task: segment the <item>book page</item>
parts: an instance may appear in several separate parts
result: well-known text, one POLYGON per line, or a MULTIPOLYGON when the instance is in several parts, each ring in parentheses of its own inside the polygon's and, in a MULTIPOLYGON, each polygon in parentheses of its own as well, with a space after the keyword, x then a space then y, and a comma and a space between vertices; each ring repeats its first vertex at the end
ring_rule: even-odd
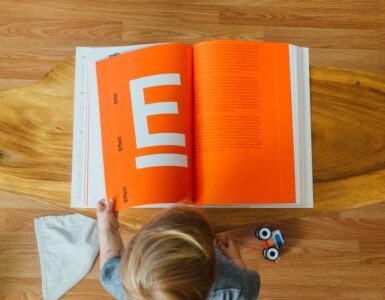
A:
POLYGON ((98 62, 96 66, 98 82, 105 179, 107 197, 114 197, 117 201, 117 210, 127 207, 150 204, 175 202, 192 197, 192 53, 192 46, 180 44, 165 44, 123 54, 98 62))
POLYGON ((104 47, 76 47, 74 104, 73 152, 72 159, 71 207, 82 208, 96 208, 98 200, 106 198, 101 136, 100 127, 99 101, 96 72, 96 62, 109 57, 118 53, 122 54, 144 48, 153 46, 156 44, 143 44, 139 45, 122 46, 104 47))
POLYGON ((289 57, 288 44, 229 41, 210 41, 196 44, 194 48, 194 87, 195 100, 194 104, 195 140, 195 198, 201 205, 230 204, 284 204, 296 202, 294 164, 289 57))

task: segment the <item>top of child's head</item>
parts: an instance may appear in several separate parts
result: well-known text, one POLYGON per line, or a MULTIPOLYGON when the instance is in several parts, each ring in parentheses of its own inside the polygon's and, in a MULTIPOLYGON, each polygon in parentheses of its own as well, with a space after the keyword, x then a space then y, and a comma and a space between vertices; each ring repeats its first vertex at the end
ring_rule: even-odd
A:
POLYGON ((154 300, 205 300, 215 280, 215 261, 214 232, 200 209, 182 204, 178 204, 154 216, 150 221, 139 230, 126 247, 122 256, 121 271, 122 285, 128 299, 137 300, 149 299, 154 300))

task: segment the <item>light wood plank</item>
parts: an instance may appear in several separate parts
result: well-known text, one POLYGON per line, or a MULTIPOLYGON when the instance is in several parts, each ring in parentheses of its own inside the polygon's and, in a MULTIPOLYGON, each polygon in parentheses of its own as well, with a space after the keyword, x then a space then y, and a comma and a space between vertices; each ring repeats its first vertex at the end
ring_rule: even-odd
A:
POLYGON ((0 90, 3 90, 11 87, 14 88, 20 87, 33 84, 33 83, 37 81, 33 79, 16 79, 0 78, 0 90))
POLYGON ((246 24, 251 25, 299 27, 327 28, 366 29, 378 29, 382 25, 382 21, 380 13, 368 7, 359 11, 344 9, 338 10, 326 8, 314 9, 310 9, 306 7, 300 8, 271 8, 267 7, 262 10, 260 8, 251 6, 227 6, 220 9, 219 23, 224 24, 235 24, 239 25, 246 24))
POLYGON ((47 40, 51 39, 58 40, 79 40, 83 39, 90 40, 99 40, 120 41, 121 37, 122 21, 111 21, 89 20, 85 19, 77 20, 58 18, 52 18, 52 16, 47 15, 43 18, 29 17, 18 17, 7 15, 3 15, 0 19, 0 36, 7 37, 12 37, 42 39, 47 40), (66 26, 62 26, 64 22, 66 26))
MULTIPOLYGON (((361 12, 360 11, 366 10, 379 11, 383 6, 383 0, 369 0, 364 2, 360 0, 342 0, 338 1, 322 0, 310 0, 306 1, 300 0, 293 0, 289 1, 285 0, 211 0, 209 4, 221 6, 246 7, 254 7, 263 10, 266 8, 305 8, 313 10, 320 9, 345 10, 361 12)), ((194 0, 194 4, 204 4, 208 1, 202 0, 194 0)), ((163 0, 160 2, 170 3, 170 0, 163 0)), ((180 2, 180 0, 173 0, 174 4, 180 2)), ((188 3, 191 1, 185 0, 182 1, 188 3)))
POLYGON ((182 42, 192 44, 203 40, 218 39, 224 39, 257 40, 262 40, 263 34, 263 28, 258 26, 238 25, 207 24, 207 22, 199 23, 187 23, 183 22, 177 25, 171 22, 166 22, 160 26, 153 20, 151 16, 144 17, 140 16, 135 16, 123 22, 123 35, 122 40, 129 44, 152 43, 161 41, 170 42, 182 42))
POLYGON ((17 9, 13 4, 12 0, 3 0, 2 12, 22 17, 25 16, 40 17, 42 13, 39 8, 44 7, 45 14, 55 18, 67 18, 79 20, 84 18, 103 21, 108 20, 123 21, 130 17, 139 16, 152 16, 155 22, 173 23, 192 22, 203 22, 218 23, 219 12, 217 7, 205 4, 193 5, 189 3, 178 2, 174 1, 162 3, 155 3, 151 1, 141 1, 137 0, 133 1, 115 0, 108 1, 108 7, 106 7, 106 2, 101 0, 84 1, 80 2, 75 0, 61 0, 57 1, 39 0, 32 2, 25 0, 18 1, 17 9))
MULTIPOLYGON (((312 57, 318 54, 313 52, 313 48, 331 49, 340 51, 343 49, 380 50, 380 32, 376 29, 344 29, 322 28, 315 28, 311 27, 307 28, 294 27, 263 26, 263 41, 280 42, 287 42, 297 45, 311 48, 310 55, 312 57)), ((346 55, 350 50, 345 50, 346 55)))
MULTIPOLYGON (((384 300, 385 289, 381 288, 358 287, 352 286, 342 288, 334 285, 315 285, 303 286, 300 284, 292 284, 283 286, 276 279, 276 283, 266 283, 261 291, 260 299, 273 300, 299 299, 314 300, 328 299, 349 300, 360 300, 364 299, 377 300, 384 300)), ((304 278, 303 281, 308 280, 304 278)))
POLYGON ((382 52, 382 50, 372 50, 352 49, 348 50, 344 49, 333 49, 315 48, 311 48, 310 51, 310 62, 312 65, 316 65, 328 67, 337 67, 347 69, 352 69, 369 71, 376 72, 384 72, 384 68, 380 65, 380 55, 382 52))
MULTIPOLYGON (((287 220, 267 224, 273 229, 279 228, 285 237, 285 245, 281 252, 281 260, 276 264, 264 260, 261 255, 262 243, 254 237, 255 226, 249 226, 228 232, 240 247, 241 252, 247 265, 260 273, 262 281, 260 299, 296 299, 300 297, 306 299, 344 299, 383 299, 385 288, 385 259, 383 249, 385 245, 385 238, 381 231, 385 226, 385 214, 371 216, 370 211, 381 210, 385 207, 385 202, 361 209, 357 209, 341 213, 287 220)), ((14 195, 8 195, 12 201, 1 201, 0 214, 5 214, 7 218, 21 219, 27 216, 22 226, 16 225, 15 230, 0 230, 0 299, 41 299, 41 285, 39 259, 33 229, 33 217, 46 214, 67 213, 67 209, 59 209, 55 206, 14 195), (16 208, 18 201, 25 209, 16 208)), ((89 274, 75 287, 68 292, 63 299, 112 299, 103 289, 98 280, 99 262, 98 260, 89 274)), ((132 237, 133 233, 122 228, 122 233, 125 244, 132 237)))

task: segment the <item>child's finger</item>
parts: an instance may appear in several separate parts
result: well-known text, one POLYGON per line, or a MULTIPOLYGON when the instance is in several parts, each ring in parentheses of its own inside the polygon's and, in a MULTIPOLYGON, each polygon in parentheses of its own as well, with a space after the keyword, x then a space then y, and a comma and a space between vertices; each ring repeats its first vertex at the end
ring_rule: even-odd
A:
POLYGON ((225 236, 222 232, 221 234, 217 234, 216 237, 219 241, 224 241, 225 237, 225 236))
POLYGON ((233 239, 229 237, 227 237, 227 242, 229 247, 234 247, 235 245, 235 243, 233 239))
POLYGON ((114 200, 112 199, 108 199, 106 202, 106 210, 109 211, 113 211, 114 205, 114 200))
POLYGON ((98 211, 102 211, 105 207, 105 201, 106 200, 102 199, 98 201, 97 204, 97 209, 98 211))
POLYGON ((216 244, 219 249, 222 250, 223 248, 223 244, 218 240, 216 244))
POLYGON ((221 250, 226 249, 227 248, 225 243, 221 240, 218 240, 218 245, 221 250))
POLYGON ((228 239, 228 234, 225 234, 222 239, 222 242, 226 248, 227 248, 229 244, 228 240, 229 238, 228 239))

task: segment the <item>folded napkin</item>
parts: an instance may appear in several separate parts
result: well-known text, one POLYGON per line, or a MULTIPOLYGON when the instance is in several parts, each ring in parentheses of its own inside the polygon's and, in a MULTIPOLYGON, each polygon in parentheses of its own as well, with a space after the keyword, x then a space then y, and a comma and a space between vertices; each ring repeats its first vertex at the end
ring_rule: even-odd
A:
POLYGON ((34 218, 35 230, 40 260, 42 283, 43 300, 54 300, 58 299, 79 282, 91 269, 99 251, 97 224, 95 220, 78 214, 70 214, 66 215, 46 216, 34 218))

